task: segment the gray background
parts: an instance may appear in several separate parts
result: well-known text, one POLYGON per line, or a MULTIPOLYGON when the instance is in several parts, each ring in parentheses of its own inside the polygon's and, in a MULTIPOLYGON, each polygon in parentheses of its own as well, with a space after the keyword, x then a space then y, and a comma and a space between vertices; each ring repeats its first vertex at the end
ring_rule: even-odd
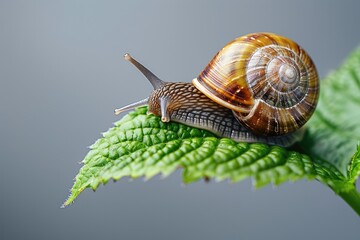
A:
POLYGON ((284 184, 276 188, 269 186, 254 192, 250 179, 233 185, 226 182, 205 184, 201 181, 187 186, 182 186, 180 171, 163 180, 157 177, 145 183, 142 179, 131 181, 127 179, 100 187, 96 194, 88 189, 80 195, 75 204, 65 209, 60 209, 80 167, 78 163, 86 154, 90 145, 120 117, 113 116, 113 109, 149 95, 152 86, 121 56, 128 51, 166 81, 189 81, 196 76, 220 48, 235 37, 251 32, 262 31, 276 32, 296 40, 310 53, 322 78, 338 65, 360 42, 360 5, 358 1, 169 1, 0 1, 0 228, 0 239, 239 239, 355 239, 358 234, 360 221, 354 212, 328 188, 317 182, 302 181, 284 184))

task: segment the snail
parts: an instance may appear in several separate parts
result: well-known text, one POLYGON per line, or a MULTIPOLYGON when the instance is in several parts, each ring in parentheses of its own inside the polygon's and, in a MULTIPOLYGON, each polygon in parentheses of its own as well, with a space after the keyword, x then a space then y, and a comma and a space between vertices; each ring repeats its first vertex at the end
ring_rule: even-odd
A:
POLYGON ((115 115, 139 106, 148 105, 148 112, 160 116, 163 122, 173 121, 208 130, 222 137, 227 137, 239 142, 258 142, 287 147, 302 139, 304 126, 315 110, 319 94, 319 84, 317 70, 309 55, 295 42, 285 37, 271 33, 253 33, 235 39, 223 47, 213 58, 199 75, 190 83, 162 81, 128 54, 123 55, 125 59, 129 61, 143 73, 150 82, 154 89, 148 98, 115 110, 115 115))

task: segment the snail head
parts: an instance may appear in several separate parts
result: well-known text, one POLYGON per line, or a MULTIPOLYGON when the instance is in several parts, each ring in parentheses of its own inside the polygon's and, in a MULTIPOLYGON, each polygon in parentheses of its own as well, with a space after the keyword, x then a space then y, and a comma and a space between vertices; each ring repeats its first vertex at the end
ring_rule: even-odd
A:
POLYGON ((119 108, 114 111, 116 115, 126 111, 134 109, 142 106, 149 105, 149 112, 157 115, 161 115, 161 120, 164 122, 170 122, 170 115, 168 110, 170 102, 170 97, 167 96, 167 91, 163 91, 164 86, 170 83, 165 82, 160 79, 154 74, 131 56, 130 54, 126 53, 123 58, 128 61, 134 65, 148 80, 150 82, 154 89, 149 97, 133 103, 127 105, 123 107, 119 108))

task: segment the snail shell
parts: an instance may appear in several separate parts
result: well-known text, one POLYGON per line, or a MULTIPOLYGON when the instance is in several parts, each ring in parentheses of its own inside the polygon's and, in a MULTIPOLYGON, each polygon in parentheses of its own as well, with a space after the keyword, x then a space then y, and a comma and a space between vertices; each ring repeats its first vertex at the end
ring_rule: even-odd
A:
POLYGON ((236 118, 255 133, 265 135, 281 135, 293 132, 303 126, 311 116, 315 109, 319 93, 319 84, 316 68, 310 57, 300 46, 290 39, 275 34, 265 33, 253 33, 235 39, 218 52, 197 78, 193 80, 193 84, 203 93, 212 100, 232 110, 236 118))
POLYGON ((142 65, 127 54, 124 58, 132 63, 144 74, 154 87, 150 97, 140 101, 115 110, 115 114, 140 106, 148 104, 150 113, 161 116, 162 122, 175 121, 211 131, 220 136, 228 137, 237 141, 254 142, 262 142, 284 146, 288 146, 301 139, 303 132, 300 128, 308 121, 315 109, 319 93, 319 85, 317 72, 314 64, 306 52, 298 45, 290 39, 271 33, 253 33, 238 38, 229 43, 219 51, 200 74, 190 83, 174 83, 162 81, 142 65))

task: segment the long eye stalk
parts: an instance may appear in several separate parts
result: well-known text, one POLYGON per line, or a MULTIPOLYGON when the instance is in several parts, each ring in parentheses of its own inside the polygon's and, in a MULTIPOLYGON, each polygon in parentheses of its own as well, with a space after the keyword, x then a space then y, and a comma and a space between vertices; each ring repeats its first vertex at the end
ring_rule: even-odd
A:
MULTIPOLYGON (((149 81, 152 85, 154 89, 155 90, 160 88, 165 85, 165 82, 161 80, 149 70, 140 63, 133 58, 128 53, 124 55, 125 60, 129 61, 131 63, 139 70, 143 73, 143 74, 149 81)), ((117 109, 113 112, 117 115, 125 111, 131 110, 137 107, 144 106, 148 104, 148 98, 144 99, 117 109)))
POLYGON ((126 60, 132 63, 138 70, 142 72, 145 77, 147 78, 154 88, 154 89, 158 89, 165 84, 165 82, 161 80, 149 70, 140 63, 133 58, 132 58, 130 54, 126 53, 124 56, 125 60, 126 60))

